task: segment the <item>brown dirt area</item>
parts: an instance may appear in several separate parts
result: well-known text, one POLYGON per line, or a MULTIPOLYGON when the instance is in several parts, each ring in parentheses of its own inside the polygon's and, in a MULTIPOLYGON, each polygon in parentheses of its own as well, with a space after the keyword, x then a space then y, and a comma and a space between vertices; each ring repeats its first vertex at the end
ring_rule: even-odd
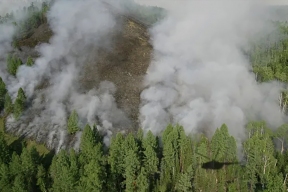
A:
POLYGON ((84 75, 81 79, 81 85, 88 90, 98 85, 101 81, 105 80, 113 82, 116 85, 117 89, 115 96, 118 107, 124 111, 133 122, 131 126, 135 129, 139 129, 138 117, 139 113, 140 97, 141 92, 143 89, 142 81, 150 62, 152 49, 153 49, 149 42, 149 37, 146 27, 130 19, 125 18, 123 23, 122 30, 114 36, 114 46, 112 51, 104 50, 98 50, 96 54, 95 62, 87 64, 84 68, 84 75))
MULTIPOLYGON (((103 49, 101 50, 93 50, 87 55, 92 55, 92 62, 90 61, 85 64, 81 73, 80 82, 81 89, 87 91, 98 86, 100 82, 106 80, 114 83, 117 89, 117 90, 114 96, 116 100, 118 107, 124 111, 132 122, 131 128, 135 130, 139 128, 138 120, 140 100, 140 94, 143 89, 142 82, 144 75, 145 75, 150 62, 152 47, 149 42, 149 35, 145 26, 132 19, 124 17, 119 17, 119 20, 122 24, 122 28, 113 34, 113 45, 112 50, 103 49)), ((48 24, 43 24, 36 29, 35 29, 33 34, 29 37, 20 41, 19 44, 22 50, 17 55, 23 55, 23 61, 30 55, 37 58, 37 54, 33 48, 37 45, 44 42, 48 42, 53 33, 50 29, 48 24)), ((47 85, 42 84, 39 87, 45 88, 47 85)))
POLYGON ((28 38, 23 39, 19 41, 18 42, 18 46, 21 47, 23 46, 33 48, 37 45, 41 43, 48 43, 50 38, 52 37, 53 33, 49 27, 50 26, 46 23, 41 25, 36 29, 34 30, 31 36, 28 36, 28 38))

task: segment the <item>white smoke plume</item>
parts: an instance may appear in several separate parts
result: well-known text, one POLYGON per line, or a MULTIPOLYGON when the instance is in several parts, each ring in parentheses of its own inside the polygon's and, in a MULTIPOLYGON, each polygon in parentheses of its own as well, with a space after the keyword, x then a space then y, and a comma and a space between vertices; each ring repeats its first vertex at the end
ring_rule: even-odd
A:
POLYGON ((142 102, 140 119, 144 130, 150 130, 158 135, 169 123, 182 124, 187 133, 205 132, 210 135, 214 133, 215 129, 226 123, 231 134, 241 139, 245 134, 245 124, 250 120, 265 120, 270 126, 278 126, 286 120, 280 111, 277 100, 282 86, 275 82, 261 84, 257 84, 249 62, 243 51, 249 49, 249 41, 274 30, 268 21, 271 16, 265 6, 258 2, 252 1, 195 1, 179 1, 178 5, 171 9, 167 18, 151 29, 152 42, 154 49, 154 58, 147 72, 145 82, 146 88, 141 95, 142 102))
MULTIPOLYGON (((29 136, 33 136, 40 141, 44 140, 54 148, 60 149, 66 140, 66 123, 69 115, 72 110, 76 110, 79 114, 80 126, 84 126, 87 122, 91 125, 97 123, 98 127, 106 131, 109 136, 112 128, 126 128, 130 123, 124 112, 118 109, 113 95, 117 88, 110 82, 101 82, 99 86, 91 90, 87 93, 82 91, 78 81, 80 73, 85 63, 92 62, 89 54, 93 53, 95 58, 96 50, 100 48, 105 49, 111 47, 113 43, 111 38, 113 32, 117 31, 119 27, 116 20, 116 16, 99 0, 59 0, 54 2, 47 16, 50 26, 53 31, 54 35, 50 40, 49 44, 42 44, 37 48, 40 54, 33 67, 21 66, 17 72, 16 78, 8 87, 8 91, 15 98, 18 89, 22 86, 31 104, 20 121, 15 122, 12 118, 7 120, 9 130, 15 129, 20 133, 24 133, 29 136), (39 85, 43 85, 44 89, 39 89, 39 85), (26 123, 30 117, 29 124, 26 123)), ((79 140, 80 136, 75 137, 79 140)))

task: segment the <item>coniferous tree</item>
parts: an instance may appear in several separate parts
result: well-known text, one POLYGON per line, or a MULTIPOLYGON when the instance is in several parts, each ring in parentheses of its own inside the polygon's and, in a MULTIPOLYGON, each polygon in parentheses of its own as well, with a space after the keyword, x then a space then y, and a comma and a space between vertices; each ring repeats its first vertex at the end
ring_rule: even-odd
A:
POLYGON ((22 173, 24 175, 24 179, 28 190, 31 191, 36 188, 36 181, 37 167, 39 163, 39 158, 38 153, 34 147, 33 147, 30 149, 24 148, 21 154, 20 159, 21 159, 22 173))
POLYGON ((76 111, 75 110, 73 111, 72 112, 68 120, 67 127, 69 135, 70 134, 75 134, 78 130, 79 132, 78 121, 78 115, 76 111))
POLYGON ((11 191, 11 187, 12 185, 11 181, 12 181, 11 175, 10 173, 8 164, 4 163, 0 163, 0 187, 1 191, 6 192, 7 192, 11 191))
POLYGON ((26 97, 24 92, 22 88, 19 88, 18 92, 17 97, 14 104, 13 109, 14 118, 17 119, 20 117, 23 112, 25 107, 26 97))
POLYGON ((27 59, 26 64, 27 66, 31 66, 34 65, 34 61, 32 57, 30 55, 27 59))
POLYGON ((49 181, 47 174, 47 172, 43 166, 44 165, 39 165, 37 169, 37 173, 36 178, 37 176, 37 182, 36 184, 40 190, 44 192, 48 191, 48 187, 49 181))
POLYGON ((12 100, 9 94, 10 93, 6 93, 5 97, 4 110, 6 114, 8 114, 12 112, 13 112, 13 105, 12 100))
POLYGON ((19 67, 22 63, 21 59, 16 56, 14 56, 8 55, 7 60, 7 70, 11 75, 16 76, 17 71, 19 67))
POLYGON ((99 143, 94 146, 90 150, 90 159, 86 162, 83 164, 82 162, 83 168, 83 174, 80 180, 80 191, 104 191, 105 188, 104 183, 105 185, 106 175, 106 163, 105 158, 103 154, 102 147, 103 146, 99 143))
POLYGON ((109 166, 111 173, 109 176, 110 183, 111 182, 116 184, 110 187, 113 188, 115 185, 117 190, 121 190, 122 186, 121 184, 124 179, 123 176, 125 169, 125 164, 124 157, 125 159, 124 146, 124 138, 122 134, 121 133, 117 133, 116 137, 112 138, 111 144, 109 150, 108 160, 109 166))
POLYGON ((20 173, 21 174, 17 174, 15 178, 13 183, 12 190, 14 192, 29 192, 29 191, 25 182, 25 177, 24 175, 20 173))
POLYGON ((51 190, 54 191, 72 192, 77 191, 78 184, 79 180, 79 172, 78 168, 77 157, 76 158, 73 151, 70 155, 66 152, 67 151, 61 150, 53 159, 50 169, 50 171, 51 177, 53 181, 51 190), (69 156, 72 155, 71 157, 69 156))
POLYGON ((143 141, 144 154, 144 158, 143 160, 144 162, 145 174, 147 174, 148 179, 150 187, 150 190, 156 184, 156 180, 155 179, 159 174, 159 159, 157 153, 158 147, 159 149, 158 143, 156 137, 151 133, 153 132, 149 131, 143 141))
POLYGON ((26 96, 24 90, 21 88, 19 88, 17 96, 17 99, 22 100, 20 101, 25 102, 26 100, 26 96))
POLYGON ((144 167, 142 167, 138 176, 137 179, 136 184, 137 182, 137 191, 142 192, 148 192, 149 190, 149 181, 148 177, 147 172, 146 172, 144 167))
POLYGON ((0 131, 0 165, 1 163, 8 164, 10 162, 10 158, 8 145, 5 139, 3 131, 0 131))

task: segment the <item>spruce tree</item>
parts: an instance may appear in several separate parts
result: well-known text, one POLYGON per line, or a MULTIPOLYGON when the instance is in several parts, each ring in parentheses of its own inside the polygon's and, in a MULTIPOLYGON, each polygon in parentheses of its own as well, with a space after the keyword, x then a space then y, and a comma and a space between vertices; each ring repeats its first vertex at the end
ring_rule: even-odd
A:
POLYGON ((22 88, 19 88, 16 100, 15 100, 13 112, 14 114, 14 118, 17 119, 20 117, 24 110, 26 98, 25 94, 22 88))
POLYGON ((32 57, 30 55, 27 59, 26 64, 27 66, 31 66, 34 65, 34 61, 32 57))
POLYGON ((14 76, 16 76, 17 71, 19 67, 22 63, 21 59, 16 56, 14 56, 8 55, 7 60, 7 69, 10 74, 14 76))
POLYGON ((5 97, 4 110, 6 114, 8 114, 12 112, 13 112, 13 105, 12 100, 9 94, 10 93, 6 93, 5 97))
POLYGON ((74 134, 79 130, 78 123, 78 115, 76 111, 74 110, 71 114, 68 120, 67 127, 69 135, 70 134, 74 134))
POLYGON ((26 96, 24 90, 21 88, 19 88, 17 96, 17 99, 19 99, 23 102, 27 101, 26 100, 26 96))

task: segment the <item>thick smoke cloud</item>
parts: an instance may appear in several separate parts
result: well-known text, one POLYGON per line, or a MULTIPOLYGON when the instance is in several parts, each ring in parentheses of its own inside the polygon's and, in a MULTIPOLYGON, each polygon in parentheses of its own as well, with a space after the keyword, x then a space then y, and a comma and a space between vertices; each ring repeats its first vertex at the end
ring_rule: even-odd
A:
POLYGON ((146 89, 141 93, 142 102, 140 119, 145 130, 150 130, 155 133, 159 133, 170 123, 177 123, 184 126, 185 131, 189 133, 204 132, 211 135, 216 128, 226 123, 231 133, 238 138, 243 138, 245 124, 250 120, 265 120, 272 126, 277 126, 284 122, 284 117, 280 112, 277 99, 282 86, 275 82, 262 84, 257 83, 248 60, 243 51, 249 49, 249 41, 274 30, 267 20, 271 16, 264 5, 250 1, 182 1, 170 13, 166 19, 151 29, 152 41, 154 49, 154 58, 148 70, 145 81, 146 89))
MULTIPOLYGON (((81 128, 87 123, 91 125, 97 123, 100 129, 110 134, 110 130, 115 127, 120 128, 127 126, 129 120, 122 111, 118 109, 113 95, 117 89, 111 82, 101 82, 99 86, 87 92, 83 92, 79 83, 79 75, 86 75, 80 73, 85 63, 90 62, 94 62, 90 59, 95 59, 96 50, 100 48, 105 49, 111 47, 113 43, 111 38, 113 33, 118 29, 116 18, 102 2, 98 0, 86 0, 82 1, 74 0, 58 0, 52 6, 48 14, 49 25, 53 31, 54 35, 50 40, 49 44, 42 44, 37 48, 40 54, 33 67, 21 66, 17 72, 17 77, 8 87, 8 91, 15 99, 18 88, 22 87, 27 95, 30 102, 30 106, 23 116, 22 119, 16 122, 11 118, 7 120, 8 129, 14 129, 29 136, 36 136, 36 139, 42 141, 48 139, 48 143, 53 147, 58 143, 57 148, 59 149, 64 144, 66 136, 66 124, 68 116, 72 110, 76 110, 79 115, 81 128)), ((80 134, 76 138, 80 139, 80 134)))
MULTIPOLYGON (((140 119, 143 128, 158 134, 170 123, 178 123, 184 126, 187 133, 204 132, 210 134, 223 123, 227 124, 232 134, 238 138, 243 138, 245 124, 250 120, 265 120, 272 126, 277 126, 286 121, 281 113, 277 101, 281 87, 279 83, 275 82, 260 84, 256 82, 248 59, 242 50, 249 50, 249 42, 275 29, 266 21, 272 17, 264 7, 250 2, 228 1, 181 1, 181 4, 168 6, 170 11, 168 17, 151 29, 151 39, 154 49, 153 60, 147 72, 144 84, 147 88, 141 93, 142 104, 140 108, 140 119)), ((48 14, 48 21, 54 35, 50 40, 49 44, 41 44, 36 48, 40 56, 33 67, 21 66, 15 78, 6 73, 5 55, 11 48, 12 36, 15 30, 12 26, 0 25, 0 75, 4 80, 13 99, 15 99, 18 89, 22 86, 28 98, 28 108, 19 121, 15 121, 12 116, 7 119, 7 129, 22 134, 35 137, 37 141, 46 141, 49 146, 58 149, 67 146, 66 124, 68 116, 72 110, 77 110, 80 120, 80 126, 97 123, 99 128, 107 133, 105 140, 108 144, 111 130, 118 128, 127 128, 130 124, 129 120, 123 112, 117 106, 113 96, 117 89, 113 83, 104 81, 98 86, 91 90, 83 90, 79 81, 81 77, 85 63, 95 62, 96 55, 98 49, 110 49, 113 44, 112 33, 119 29, 115 15, 99 0, 56 0, 48 14)), ((119 5, 126 2, 109 0, 114 7, 114 11, 125 13, 125 9, 119 5)), ((78 148, 81 132, 76 134, 73 147, 78 148)), ((8 9, 15 10, 14 4, 3 1, 8 9)), ((6 9, 1 9, 2 15, 6 9)))

